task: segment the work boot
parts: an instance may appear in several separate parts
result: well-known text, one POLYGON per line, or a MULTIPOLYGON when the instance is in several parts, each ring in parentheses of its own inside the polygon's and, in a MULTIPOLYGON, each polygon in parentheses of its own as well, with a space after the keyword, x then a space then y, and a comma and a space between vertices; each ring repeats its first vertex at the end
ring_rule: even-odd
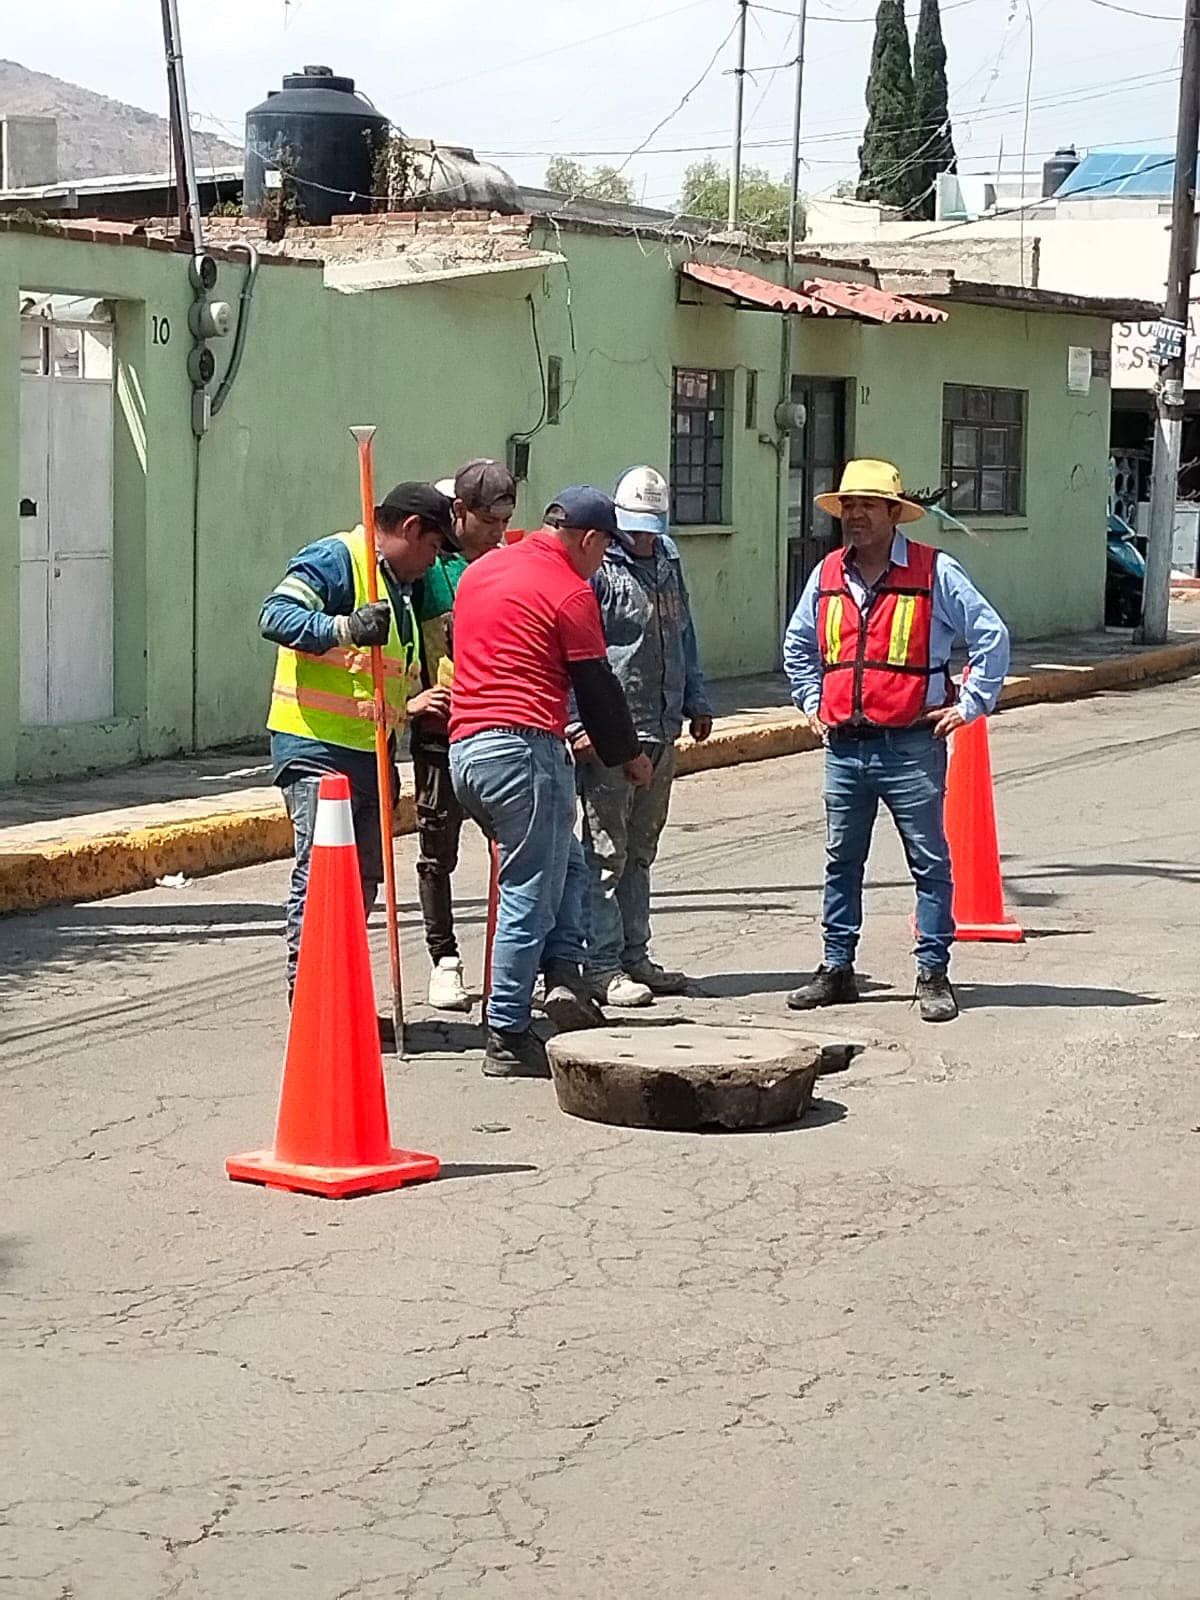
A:
POLYGON ((545 964, 545 996, 542 1009, 560 1031, 569 1031, 605 1027, 607 1019, 590 994, 579 966, 564 959, 553 959, 545 964))
POLYGON ((945 968, 933 970, 918 970, 916 992, 921 1020, 932 1023, 952 1021, 959 1015, 959 1009, 954 991, 945 968))
POLYGON ((855 1003, 860 998, 853 966, 832 967, 821 964, 809 982, 791 993, 787 999, 787 1007, 795 1011, 855 1003))
POLYGON ((501 1078, 529 1078, 548 1079, 552 1074, 543 1041, 529 1028, 522 1030, 506 1030, 488 1026, 482 1071, 485 1076, 501 1078))
POLYGON ((597 1002, 619 1009, 636 1009, 652 1005, 654 997, 652 991, 646 984, 636 981, 622 972, 604 974, 590 974, 587 979, 590 992, 597 1002))
POLYGON ((685 973, 664 968, 646 956, 640 961, 625 968, 626 976, 636 984, 646 986, 654 996, 673 996, 687 994, 690 981, 685 973))
POLYGON ((444 1011, 465 1012, 472 1008, 472 999, 463 982, 463 966, 460 956, 441 957, 435 964, 431 972, 428 991, 428 1004, 432 1008, 444 1011))

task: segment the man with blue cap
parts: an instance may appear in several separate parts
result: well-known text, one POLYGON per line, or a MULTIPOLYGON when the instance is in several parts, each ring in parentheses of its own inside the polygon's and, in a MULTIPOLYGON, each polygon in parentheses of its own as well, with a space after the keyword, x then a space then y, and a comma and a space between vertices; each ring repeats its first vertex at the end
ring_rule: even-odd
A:
POLYGON ((600 606, 609 662, 627 698, 641 749, 654 773, 648 786, 636 787, 622 770, 599 763, 586 729, 576 722, 569 730, 578 766, 578 781, 583 807, 583 847, 589 875, 589 933, 585 975, 594 998, 613 1007, 650 1006, 655 996, 686 992, 687 975, 665 969, 650 958, 650 872, 667 817, 676 764, 675 743, 687 720, 692 738, 699 742, 710 737, 713 718, 700 664, 695 631, 678 549, 669 537, 669 486, 660 471, 645 465, 623 472, 615 489, 617 533, 592 584, 600 606))
POLYGON ((566 740, 571 697, 597 760, 620 770, 634 788, 652 777, 623 693, 609 663, 596 597, 589 585, 618 529, 613 500, 587 485, 564 488, 544 513, 544 526, 519 542, 486 553, 468 567, 459 581, 453 612, 455 666, 449 730, 451 774, 456 798, 497 847, 499 895, 483 1072, 492 1077, 549 1077, 545 1048, 530 1028, 532 996, 539 970, 546 980, 544 1011, 560 1029, 603 1026, 605 1017, 589 993, 583 974, 587 874, 574 828, 577 807, 574 765, 566 740))

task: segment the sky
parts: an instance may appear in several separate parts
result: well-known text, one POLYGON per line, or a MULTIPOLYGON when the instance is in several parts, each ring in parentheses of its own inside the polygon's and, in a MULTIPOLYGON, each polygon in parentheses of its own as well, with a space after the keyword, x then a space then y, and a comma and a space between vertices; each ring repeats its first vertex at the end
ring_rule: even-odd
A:
MULTIPOLYGON (((675 207, 686 165, 709 154, 727 162, 733 111, 736 0, 450 0, 431 5, 364 0, 178 0, 193 122, 240 141, 245 111, 304 63, 322 63, 349 77, 407 134, 473 146, 529 185, 541 183, 548 155, 561 152, 623 168, 645 204, 675 207)), ((1002 152, 1006 172, 1035 167, 1057 146, 1161 148, 1173 143, 1184 0, 942 0, 955 139, 963 171, 994 171, 1002 152)), ((38 6, 8 7, 1 48, 13 60, 165 115, 166 95, 159 3, 151 0, 43 0, 38 6)), ((875 0, 808 0, 802 187, 810 195, 831 192, 840 179, 856 176, 875 0)), ((747 58, 745 158, 784 177, 789 160, 796 0, 768 0, 750 11, 747 58)), ((908 0, 912 32, 919 0, 908 0)))

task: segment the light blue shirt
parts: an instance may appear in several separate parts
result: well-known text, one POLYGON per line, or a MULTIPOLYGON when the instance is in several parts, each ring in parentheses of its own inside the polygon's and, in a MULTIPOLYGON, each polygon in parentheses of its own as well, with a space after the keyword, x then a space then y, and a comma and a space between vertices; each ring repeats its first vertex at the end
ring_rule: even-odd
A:
MULTIPOLYGON (((957 702, 967 722, 994 710, 1009 666, 1009 633, 999 615, 973 584, 961 565, 946 553, 938 551, 933 582, 929 681, 925 705, 935 709, 947 703, 946 678, 941 669, 949 664, 954 644, 961 639, 967 644, 970 671, 957 702)), ((817 625, 821 562, 811 574, 784 636, 784 665, 795 705, 807 715, 818 711, 824 672, 817 625)), ((860 609, 868 600, 868 591, 853 561, 846 561, 846 584, 860 609)), ((908 565, 908 539, 898 531, 894 536, 890 559, 892 566, 908 565)))

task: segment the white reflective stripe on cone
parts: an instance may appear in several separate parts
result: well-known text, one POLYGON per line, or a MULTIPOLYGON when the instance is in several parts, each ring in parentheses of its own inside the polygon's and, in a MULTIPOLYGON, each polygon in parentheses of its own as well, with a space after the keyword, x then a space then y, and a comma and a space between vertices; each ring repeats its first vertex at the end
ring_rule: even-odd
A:
POLYGON ((313 838, 313 846, 354 846, 355 840, 351 803, 349 799, 319 799, 313 838))

